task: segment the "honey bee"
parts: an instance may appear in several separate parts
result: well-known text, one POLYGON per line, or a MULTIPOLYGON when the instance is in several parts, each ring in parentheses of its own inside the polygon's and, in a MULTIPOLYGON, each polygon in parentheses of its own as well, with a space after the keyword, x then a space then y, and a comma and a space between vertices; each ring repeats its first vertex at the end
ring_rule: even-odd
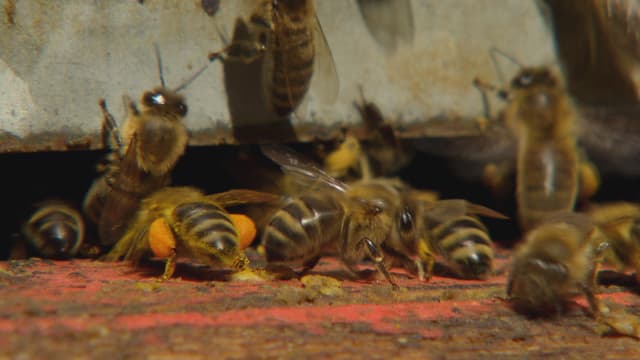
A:
POLYGON ((409 163, 413 156, 413 152, 397 138, 391 125, 386 121, 379 108, 375 103, 366 100, 362 87, 360 87, 361 101, 353 103, 363 120, 367 134, 367 141, 360 142, 353 134, 347 132, 342 142, 332 151, 324 157, 324 168, 329 174, 342 180, 353 172, 358 173, 361 179, 371 179, 375 177, 387 176, 397 171, 409 163))
POLYGON ((531 316, 543 317, 556 315, 564 311, 571 299, 582 294, 586 297, 591 315, 601 325, 600 334, 610 333, 640 338, 640 321, 638 317, 621 309, 611 309, 596 297, 597 287, 597 270, 603 259, 603 254, 610 245, 607 238, 587 215, 576 213, 561 213, 551 215, 543 220, 525 235, 525 240, 516 251, 511 272, 507 286, 507 293, 516 311, 531 316))
POLYGON ((436 256, 442 257, 448 268, 461 278, 468 279, 485 279, 493 269, 493 246, 488 230, 474 214, 504 219, 504 216, 488 208, 460 199, 438 200, 437 194, 429 191, 414 189, 397 178, 375 178, 350 184, 352 196, 375 204, 393 216, 393 230, 382 246, 385 252, 402 261, 405 267, 416 266, 419 278, 427 281, 431 276, 436 256), (419 259, 415 260, 410 259, 417 255, 419 259))
POLYGON ((85 239, 85 227, 82 215, 73 207, 66 203, 59 201, 48 201, 38 205, 37 209, 31 216, 24 225, 22 231, 27 244, 31 251, 38 256, 45 258, 58 259, 68 259, 74 257, 79 251, 85 239))
POLYGON ((253 203, 276 201, 279 197, 271 194, 249 190, 231 190, 221 193, 206 195, 192 187, 166 187, 155 192, 142 201, 139 208, 122 237, 104 259, 108 261, 127 260, 136 263, 145 257, 154 256, 166 259, 164 272, 160 279, 168 280, 174 273, 177 257, 186 256, 207 264, 219 264, 230 267, 236 272, 249 271, 249 261, 241 249, 247 246, 255 235, 255 228, 247 227, 246 218, 228 213, 225 208, 231 206, 253 203))
POLYGON ((302 158, 290 149, 272 145, 262 147, 263 153, 281 167, 285 173, 293 178, 306 188, 304 192, 288 199, 273 215, 264 229, 261 241, 268 263, 302 264, 304 273, 316 265, 322 255, 328 252, 337 253, 350 272, 355 275, 360 274, 356 264, 367 257, 374 262, 376 268, 395 289, 397 286, 385 266, 382 245, 389 236, 393 226, 393 218, 377 204, 359 198, 348 185, 332 177, 310 161, 302 158))
POLYGON ((514 129, 518 142, 516 189, 519 217, 523 228, 528 229, 549 213, 561 211, 573 211, 579 190, 579 169, 580 159, 577 144, 576 127, 577 113, 557 78, 546 68, 532 68, 522 70, 513 80, 511 84, 512 95, 504 114, 507 125, 514 129))
POLYGON ((322 102, 333 103, 337 97, 338 84, 332 56, 316 14, 313 0, 260 0, 250 2, 251 14, 247 22, 241 19, 237 21, 249 29, 250 37, 233 42, 220 51, 209 54, 210 61, 217 59, 242 62, 247 64, 262 59, 264 64, 262 69, 264 97, 274 114, 281 116, 287 116, 299 106, 310 88, 312 75, 318 77, 313 86, 318 89, 317 95, 322 102))
POLYGON ((83 207, 89 218, 97 222, 100 240, 103 246, 111 246, 120 238, 129 220, 135 212, 142 198, 169 184, 171 172, 178 160, 184 153, 188 140, 188 134, 183 122, 187 112, 187 106, 184 97, 178 93, 205 70, 206 66, 202 68, 193 76, 175 89, 167 89, 162 74, 162 68, 158 47, 156 53, 160 72, 161 86, 142 94, 139 107, 125 96, 128 113, 121 132, 119 131, 114 118, 107 109, 105 99, 100 100, 100 104, 103 114, 103 140, 111 147, 112 152, 107 159, 107 164, 102 166, 104 174, 95 181, 86 196, 83 207))
POLYGON ((580 141, 601 172, 621 174, 625 176, 637 176, 640 172, 640 166, 636 165, 640 150, 640 125, 637 120, 640 100, 639 94, 640 76, 640 39, 639 35, 640 17, 640 4, 635 0, 544 0, 539 2, 545 11, 552 26, 559 60, 563 66, 568 91, 576 102, 585 121, 581 128, 580 141))
POLYGON ((630 268, 636 271, 636 277, 640 278, 640 205, 638 204, 623 202, 613 202, 615 203, 599 204, 589 209, 587 213, 598 226, 606 237, 610 246, 604 253, 604 262, 615 265, 619 271, 630 268))
POLYGON ((330 176, 338 178, 344 178, 353 170, 357 170, 361 173, 363 177, 371 177, 370 170, 366 155, 364 153, 360 141, 354 136, 347 133, 341 143, 323 158, 323 168, 330 176))
MULTIPOLYGON (((484 178, 495 188, 508 182, 503 179, 515 172, 515 195, 521 227, 526 230, 532 228, 542 218, 553 213, 573 210, 579 197, 587 198, 597 191, 599 183, 598 171, 578 145, 579 125, 580 116, 557 76, 547 67, 524 67, 511 81, 510 90, 498 92, 508 103, 500 118, 503 122, 491 122, 477 138, 467 137, 449 145, 460 145, 452 151, 466 152, 452 155, 467 160, 479 160, 489 164, 485 167, 484 178)), ((435 147, 444 145, 436 140, 426 151, 442 152, 435 147)))
POLYGON ((596 287, 596 274, 602 251, 606 248, 607 243, 588 216, 576 213, 567 213, 551 216, 527 233, 523 243, 516 251, 507 289, 507 293, 516 310, 529 315, 541 316, 561 313, 568 301, 577 295, 584 294, 589 303, 590 309, 595 315, 599 310, 598 300, 595 295, 596 287))
POLYGON ((413 40, 414 32, 414 25, 411 5, 409 0, 358 0, 357 2, 360 12, 369 32, 383 49, 392 54, 401 42, 405 42, 409 43, 413 40))

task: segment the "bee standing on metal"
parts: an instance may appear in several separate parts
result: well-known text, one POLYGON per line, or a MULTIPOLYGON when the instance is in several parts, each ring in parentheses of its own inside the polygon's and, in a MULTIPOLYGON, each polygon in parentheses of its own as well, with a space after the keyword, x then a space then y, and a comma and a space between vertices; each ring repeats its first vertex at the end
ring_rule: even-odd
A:
POLYGON ((246 25, 252 35, 250 39, 233 42, 220 51, 209 54, 210 61, 220 58, 226 61, 240 61, 248 64, 261 58, 264 62, 262 71, 264 95, 274 114, 281 116, 287 116, 301 104, 311 85, 311 80, 315 74, 314 87, 318 89, 317 95, 325 102, 332 103, 337 97, 337 79, 333 59, 316 14, 313 0, 260 0, 251 2, 251 14, 246 25))
POLYGON ((154 256, 166 259, 165 270, 160 280, 167 280, 173 275, 178 256, 185 256, 207 264, 220 264, 230 267, 236 272, 249 271, 249 261, 241 249, 249 245, 256 231, 246 226, 245 216, 227 213, 225 207, 245 204, 275 201, 278 197, 270 194, 249 190, 232 190, 217 194, 205 195, 197 189, 188 187, 168 187, 155 192, 142 201, 139 209, 120 240, 105 257, 106 261, 128 260, 135 263, 146 257, 154 256))
POLYGON ((393 218, 377 204, 360 199, 352 193, 349 186, 330 176, 310 161, 302 159, 299 155, 286 148, 275 146, 262 146, 263 153, 279 165, 284 172, 292 177, 305 187, 305 192, 290 198, 273 215, 263 232, 262 241, 267 261, 273 263, 289 263, 302 264, 305 272, 315 266, 322 255, 331 252, 337 253, 352 274, 359 274, 357 264, 366 257, 373 261, 376 268, 393 286, 397 286, 383 263, 384 257, 382 246, 390 234, 393 226, 393 218))
POLYGON ((81 214, 73 207, 61 201, 50 201, 40 204, 35 212, 31 216, 24 225, 22 231, 27 244, 32 253, 43 258, 62 259, 66 259, 74 257, 80 249, 85 239, 85 228, 84 221, 81 214))
POLYGON ((120 133, 114 118, 108 111, 104 99, 99 102, 103 113, 103 141, 111 145, 112 151, 107 160, 107 164, 103 166, 104 174, 95 181, 85 197, 84 208, 90 219, 97 221, 101 244, 105 246, 111 246, 120 238, 129 220, 135 212, 142 198, 169 184, 171 172, 177 161, 184 153, 188 140, 188 133, 182 121, 188 112, 184 97, 177 93, 182 90, 206 69, 206 65, 181 85, 172 90, 166 88, 162 72, 162 65, 157 45, 156 52, 161 82, 161 86, 142 94, 139 109, 134 102, 125 97, 128 114, 120 133))

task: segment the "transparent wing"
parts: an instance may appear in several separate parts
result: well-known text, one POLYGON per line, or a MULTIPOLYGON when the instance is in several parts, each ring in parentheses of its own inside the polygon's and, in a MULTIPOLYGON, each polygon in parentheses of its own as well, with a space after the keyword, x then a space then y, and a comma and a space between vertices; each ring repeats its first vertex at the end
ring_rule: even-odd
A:
POLYGON ((640 156, 640 106, 631 106, 629 107, 582 107, 583 123, 580 135, 580 143, 586 150, 589 159, 595 163, 601 173, 615 173, 627 176, 640 176, 640 164, 637 160, 640 156))
POLYGON ((505 215, 486 207, 472 203, 462 199, 448 199, 426 204, 425 209, 425 216, 440 222, 443 222, 455 217, 471 214, 501 219, 509 219, 505 215))
POLYGON ((410 2, 409 0, 358 0, 357 3, 363 19, 369 32, 378 43, 386 51, 391 52, 395 51, 401 41, 409 43, 413 41, 414 33, 414 26, 413 15, 410 2))
POLYGON ((322 104, 332 104, 337 100, 339 89, 339 82, 333 56, 330 48, 323 31, 316 13, 312 20, 312 24, 315 48, 314 71, 311 83, 310 90, 318 99, 322 104))
POLYGON ((123 260, 135 262, 139 262, 149 249, 147 238, 149 224, 144 225, 140 223, 136 222, 103 258, 104 261, 118 261, 123 260))
POLYGON ((214 194, 206 195, 205 198, 224 207, 235 206, 237 205, 275 202, 281 199, 280 196, 273 194, 264 192, 245 189, 233 189, 228 191, 214 194))
POLYGON ((261 145, 261 149, 263 154, 280 166, 283 172, 289 176, 301 185, 310 188, 324 187, 336 191, 344 193, 347 189, 347 185, 339 180, 332 177, 325 172, 311 160, 303 157, 291 149, 284 146, 271 144, 269 145, 261 145))
POLYGON ((633 34, 634 10, 637 6, 636 0, 543 0, 549 9, 550 23, 553 27, 556 46, 567 80, 567 87, 576 100, 593 105, 612 104, 628 104, 637 102, 636 86, 631 76, 637 66, 637 34, 633 34))
POLYGON ((606 0, 596 2, 599 11, 604 21, 604 25, 610 33, 610 38, 616 47, 632 58, 636 61, 640 60, 640 1, 636 0, 606 0))
POLYGON ((515 163, 517 151, 517 140, 512 131, 499 121, 490 121, 485 129, 481 129, 473 121, 439 120, 432 120, 421 126, 420 131, 424 136, 419 139, 409 140, 409 143, 419 151, 429 154, 446 158, 451 160, 449 163, 454 171, 460 176, 467 179, 478 179, 482 178, 485 165, 489 163, 515 163))

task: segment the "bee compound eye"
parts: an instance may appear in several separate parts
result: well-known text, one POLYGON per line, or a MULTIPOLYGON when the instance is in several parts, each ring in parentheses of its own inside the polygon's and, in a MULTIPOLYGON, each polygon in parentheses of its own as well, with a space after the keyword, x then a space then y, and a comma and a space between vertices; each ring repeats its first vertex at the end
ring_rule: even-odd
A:
POLYGON ((406 233, 411 231, 414 225, 413 216, 409 209, 405 208, 400 214, 399 220, 400 226, 400 230, 406 233))
POLYGON ((154 94, 150 92, 145 92, 143 95, 142 100, 145 106, 152 106, 154 101, 153 96, 154 94))
POLYGON ((183 103, 179 103, 177 106, 178 114, 179 112, 180 116, 186 116, 188 109, 187 105, 183 103))

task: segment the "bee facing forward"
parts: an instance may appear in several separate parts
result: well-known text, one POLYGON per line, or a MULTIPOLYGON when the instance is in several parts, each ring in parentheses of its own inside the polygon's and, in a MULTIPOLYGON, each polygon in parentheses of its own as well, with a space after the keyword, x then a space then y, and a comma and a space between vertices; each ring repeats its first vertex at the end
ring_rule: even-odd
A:
POLYGON ((60 259, 66 259, 74 257, 78 252, 83 244, 85 237, 85 232, 84 221, 81 214, 74 208, 64 202, 56 201, 49 201, 39 205, 37 209, 23 226, 23 235, 30 250, 38 256, 45 258, 60 259))
POLYGON ((263 153, 279 165, 284 172, 294 178, 306 188, 304 192, 287 200, 273 215, 264 230, 262 238, 262 243, 268 263, 302 264, 305 272, 315 266, 322 255, 328 252, 337 253, 342 261, 353 274, 359 274, 357 263, 367 257, 374 262, 377 269, 393 286, 397 287, 383 263, 384 258, 382 245, 389 235, 393 226, 393 218, 377 204, 357 198, 349 186, 330 176, 310 161, 305 160, 289 149, 275 146, 262 146, 263 153))
MULTIPOLYGON (((174 90, 167 89, 160 71, 162 86, 143 93, 140 102, 140 108, 132 101, 125 97, 128 113, 121 132, 119 131, 114 118, 108 111, 104 100, 99 101, 103 114, 103 140, 113 150, 107 159, 107 164, 102 167, 104 174, 95 180, 86 196, 83 207, 89 218, 97 222, 101 244, 105 246, 111 246, 120 238, 129 220, 135 212, 142 198, 170 183, 171 171, 184 152, 188 141, 188 134, 183 122, 188 110, 184 97, 178 94, 206 68, 203 67, 191 78, 174 90)), ((159 53, 156 46, 159 66, 161 68, 159 53)))
POLYGON ((530 228, 547 214, 556 211, 572 211, 575 203, 578 187, 578 158, 576 150, 575 123, 576 116, 575 111, 569 103, 570 100, 559 86, 558 80, 545 68, 523 70, 511 83, 513 97, 505 112, 505 120, 515 131, 518 138, 517 177, 516 194, 520 221, 524 229, 530 228))
POLYGON ((248 269, 249 261, 242 251, 251 241, 255 233, 255 229, 248 228, 242 216, 230 215, 224 207, 253 203, 276 201, 278 196, 249 190, 232 190, 218 194, 206 195, 194 188, 186 187, 167 187, 156 192, 143 200, 138 211, 122 237, 110 252, 105 256, 105 261, 116 261, 122 259, 138 263, 143 257, 154 256, 167 259, 161 280, 169 279, 173 274, 178 256, 186 256, 207 264, 220 264, 230 267, 237 273, 248 269))
POLYGON ((547 315, 560 313, 571 299, 580 294, 585 294, 592 312, 596 313, 600 310, 594 293, 596 289, 596 273, 602 251, 607 247, 606 242, 588 216, 574 212, 552 216, 527 233, 523 244, 516 250, 511 274, 508 283, 507 293, 516 310, 529 315, 547 315))
POLYGON ((209 55, 211 61, 218 58, 249 63, 265 57, 262 71, 264 95, 267 103, 276 115, 287 116, 299 106, 309 89, 315 66, 316 72, 322 85, 318 94, 325 102, 333 102, 337 95, 337 79, 333 59, 316 15, 315 7, 312 0, 260 0, 251 2, 252 9, 247 25, 251 36, 247 39, 233 42, 223 50, 209 55))
POLYGON ((492 242, 487 229, 474 214, 504 219, 504 216, 488 208, 459 199, 438 200, 437 194, 424 190, 413 189, 399 179, 391 178, 375 178, 352 183, 352 196, 375 204, 393 216, 393 230, 383 245, 385 252, 402 261, 406 267, 416 265, 420 280, 431 278, 436 256, 441 256, 450 270, 462 279, 484 279, 491 273, 493 266, 493 253, 492 242), (414 261, 410 258, 417 255, 418 259, 414 261))
MULTIPOLYGON (((573 210, 578 196, 587 197, 596 192, 598 181, 597 170, 582 155, 577 146, 577 127, 578 116, 576 110, 557 77, 547 67, 523 68, 517 76, 512 80, 510 90, 506 95, 509 101, 503 115, 508 127, 512 129, 517 140, 516 179, 516 196, 520 223, 525 230, 531 228, 542 218, 553 213, 573 210)), ((495 184, 502 181, 495 179, 495 184)))

